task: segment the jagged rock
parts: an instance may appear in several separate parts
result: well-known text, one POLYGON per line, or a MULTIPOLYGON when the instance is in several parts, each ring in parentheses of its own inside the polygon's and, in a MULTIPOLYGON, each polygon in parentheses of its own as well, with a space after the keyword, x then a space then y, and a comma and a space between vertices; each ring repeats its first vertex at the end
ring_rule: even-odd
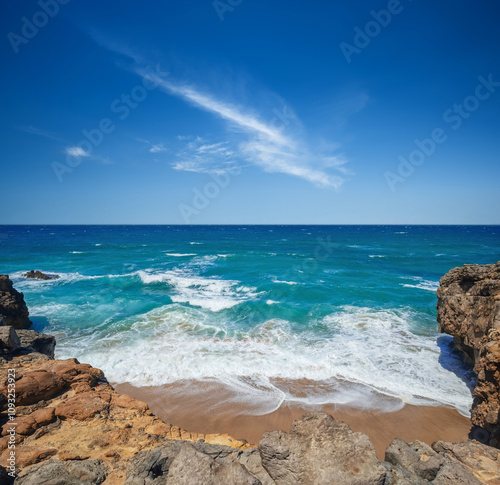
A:
POLYGON ((53 359, 56 345, 56 340, 54 336, 37 332, 33 330, 20 329, 16 331, 20 341, 20 346, 23 350, 31 352, 36 352, 44 354, 53 359))
POLYGON ((470 440, 465 442, 454 443, 439 441, 434 443, 432 448, 441 455, 446 456, 449 461, 456 462, 464 466, 473 471, 475 476, 481 481, 487 482, 493 480, 491 483, 500 483, 500 452, 495 448, 470 440))
POLYGON ((468 265, 453 269, 441 278, 438 292, 438 314, 439 330, 453 336, 458 348, 462 350, 473 365, 477 380, 473 394, 474 400, 471 412, 471 421, 476 426, 473 437, 496 447, 500 446, 500 425, 499 421, 500 411, 500 263, 489 265, 468 265))
POLYGON ((20 474, 16 480, 15 485, 100 485, 106 479, 108 472, 108 465, 101 460, 97 459, 91 459, 80 461, 59 461, 51 460, 32 467, 24 473, 20 474))
POLYGON ((421 478, 430 481, 434 480, 444 462, 444 458, 436 453, 432 448, 424 443, 419 442, 407 443, 400 439, 395 439, 386 450, 385 455, 385 460, 394 465, 398 465, 421 478))
POLYGON ((15 330, 12 326, 0 326, 0 354, 10 354, 16 352, 21 346, 20 340, 15 330))
POLYGON ((363 485, 383 485, 388 471, 377 459, 373 445, 365 434, 354 432, 344 423, 324 413, 312 413, 294 421, 289 434, 282 431, 267 432, 262 436, 259 446, 263 466, 277 485, 290 485, 294 484, 309 485, 322 485, 337 483, 363 485))
POLYGON ((0 275, 0 315, 2 315, 6 325, 10 325, 17 329, 27 328, 31 325, 31 321, 29 319, 29 312, 24 299, 24 295, 13 288, 13 284, 8 275, 0 275))
MULTIPOLYGON (((249 479, 248 475, 244 470, 250 473, 251 479, 250 483, 260 483, 264 485, 275 485, 273 481, 262 466, 258 450, 252 449, 242 451, 222 445, 200 442, 191 443, 195 450, 210 459, 215 461, 214 470, 218 470, 212 478, 208 475, 204 478, 192 476, 190 483, 220 483, 218 482, 209 482, 216 479, 221 481, 224 476, 227 483, 247 483, 243 480, 249 479)), ((125 485, 158 485, 167 483, 167 475, 172 464, 185 442, 176 440, 168 442, 161 446, 139 453, 132 458, 129 465, 125 485)))
POLYGON ((48 275, 38 270, 32 270, 22 275, 27 278, 45 280, 58 279, 60 275, 48 275))
POLYGON ((191 443, 184 443, 176 456, 170 466, 166 482, 167 485, 225 485, 233 483, 243 485, 261 485, 261 482, 254 476, 242 465, 238 462, 234 462, 229 465, 220 465, 211 457, 199 451, 191 443))
POLYGON ((179 452, 182 445, 181 441, 173 441, 160 447, 156 447, 150 450, 139 453, 132 458, 127 473, 127 478, 124 485, 158 485, 166 483, 166 477, 172 462, 179 452))
POLYGON ((435 479, 432 483, 434 485, 481 485, 484 483, 477 479, 471 471, 465 467, 457 463, 447 462, 443 466, 435 479))

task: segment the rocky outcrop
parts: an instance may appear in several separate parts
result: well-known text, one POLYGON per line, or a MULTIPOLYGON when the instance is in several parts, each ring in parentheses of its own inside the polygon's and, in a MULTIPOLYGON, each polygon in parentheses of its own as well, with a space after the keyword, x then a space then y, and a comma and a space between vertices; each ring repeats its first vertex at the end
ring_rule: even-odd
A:
POLYGON ((11 326, 0 326, 0 358, 21 354, 32 353, 30 352, 40 353, 52 358, 54 357, 55 345, 56 344, 55 337, 45 334, 41 334, 33 330, 20 329, 16 330, 11 326))
POLYGON ((59 275, 48 275, 38 270, 32 270, 22 275, 27 278, 34 279, 46 280, 57 279, 59 278, 59 275))
POLYGON ((31 321, 29 319, 29 312, 25 302, 23 294, 14 289, 12 282, 8 275, 0 275, 0 318, 3 317, 3 323, 13 327, 16 329, 23 329, 27 328, 31 325, 31 321))
POLYGON ((294 484, 312 485, 338 483, 347 485, 363 483, 377 485, 384 485, 387 471, 378 460, 373 446, 365 434, 353 432, 346 424, 324 413, 308 414, 294 422, 289 435, 283 431, 266 432, 258 445, 264 467, 277 485, 294 484))
POLYGON ((458 348, 462 350, 473 366, 477 379, 473 394, 474 398, 471 414, 472 423, 477 427, 472 432, 473 437, 493 446, 500 447, 500 263, 485 265, 468 265, 453 269, 441 278, 438 292, 438 314, 439 330, 453 336, 458 348))

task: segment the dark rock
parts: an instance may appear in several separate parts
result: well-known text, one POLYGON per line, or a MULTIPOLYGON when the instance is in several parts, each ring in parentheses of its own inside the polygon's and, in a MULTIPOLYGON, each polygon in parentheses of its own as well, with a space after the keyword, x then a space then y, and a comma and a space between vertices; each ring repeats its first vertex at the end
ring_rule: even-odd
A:
POLYGON ((187 483, 223 483, 227 485, 234 483, 252 483, 266 485, 274 485, 274 481, 269 476, 262 466, 258 450, 252 449, 242 451, 226 446, 200 442, 195 442, 188 444, 195 449, 196 453, 189 450, 183 454, 179 460, 188 459, 184 465, 178 462, 175 476, 170 475, 169 471, 185 442, 176 440, 167 442, 163 445, 137 454, 132 458, 128 467, 125 485, 161 485, 167 483, 185 483, 177 480, 181 480, 181 468, 192 466, 194 462, 198 463, 201 455, 201 464, 212 464, 202 469, 199 475, 192 473, 187 483))
POLYGON ((167 479, 165 483, 168 485, 226 485, 230 484, 249 485, 261 485, 261 482, 254 476, 242 465, 238 462, 234 462, 229 465, 220 465, 211 457, 199 451, 190 443, 185 442, 182 446, 170 467, 167 479))
POLYGON ((162 446, 156 447, 150 450, 144 451, 139 453, 132 458, 127 473, 127 478, 124 485, 154 485, 166 483, 166 477, 172 462, 179 452, 182 445, 182 441, 171 441, 162 446))
POLYGON ((21 346, 20 341, 16 332, 12 326, 0 326, 0 354, 10 354, 16 352, 21 346))
POLYGON ((27 278, 45 280, 59 279, 59 275, 48 275, 38 270, 32 270, 22 275, 27 278))
POLYGON ((108 473, 108 466, 102 461, 98 459, 87 459, 89 460, 60 461, 50 460, 32 467, 18 477, 15 482, 16 485, 99 485, 104 482, 108 473))
POLYGON ((31 321, 29 319, 29 312, 25 302, 23 294, 14 289, 12 282, 8 276, 9 275, 0 275, 0 315, 2 315, 6 325, 10 325, 17 329, 27 328, 31 325, 31 321))
POLYGON ((51 358, 54 358, 54 354, 56 342, 55 336, 39 333, 33 330, 21 329, 16 332, 19 339, 21 348, 30 352, 36 352, 44 354, 51 358))
POLYGON ((10 485, 14 482, 14 478, 10 476, 9 476, 8 472, 4 467, 0 466, 0 484, 3 485, 10 485))
POLYGON ((383 485, 387 475, 387 470, 378 460, 373 446, 365 434, 354 432, 344 423, 324 413, 312 413, 294 421, 289 434, 282 431, 265 432, 259 444, 259 449, 264 467, 277 485, 285 485, 299 484, 303 485, 350 484, 383 485))
POLYGON ((477 381, 473 392, 474 400, 471 412, 471 419, 476 431, 477 437, 493 446, 500 446, 500 263, 485 265, 468 265, 453 269, 441 278, 438 292, 437 317, 439 324, 439 330, 453 336, 458 348, 462 350, 473 366, 477 381))

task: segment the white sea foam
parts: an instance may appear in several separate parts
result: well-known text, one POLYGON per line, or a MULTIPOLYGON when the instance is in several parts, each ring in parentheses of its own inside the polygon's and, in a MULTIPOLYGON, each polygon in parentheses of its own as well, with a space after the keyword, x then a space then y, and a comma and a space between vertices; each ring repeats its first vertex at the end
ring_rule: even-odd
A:
POLYGON ((200 245, 204 243, 199 242, 191 242, 188 244, 195 245, 200 245))
POLYGON ((241 286, 239 281, 214 278, 203 277, 187 270, 176 269, 168 271, 160 272, 142 271, 138 271, 137 274, 144 284, 161 283, 167 283, 172 289, 170 296, 173 302, 187 303, 193 306, 198 306, 216 312, 230 308, 242 302, 254 298, 257 294, 254 287, 249 287, 241 286))
POLYGON ((413 277, 407 278, 416 282, 412 284, 406 283, 401 283, 402 286, 411 288, 415 288, 429 291, 436 292, 439 287, 439 281, 426 280, 421 277, 415 276, 417 277, 413 277))
POLYGON ((281 280, 274 279, 273 281, 274 283, 278 283, 290 285, 297 285, 298 283, 293 281, 289 281, 281 280))
POLYGON ((196 253, 165 253, 166 255, 174 257, 185 257, 196 256, 196 253))
POLYGON ((79 251, 70 251, 69 254, 82 254, 85 252, 79 251))
MULTIPOLYGON (((274 319, 249 327, 239 327, 204 310, 174 304, 159 308, 135 318, 134 322, 107 334, 97 332, 91 341, 86 340, 84 345, 77 339, 63 339, 58 346, 58 356, 76 356, 104 370, 110 380, 138 385, 160 385, 187 379, 214 379, 230 386, 250 386, 246 395, 252 395, 257 408, 260 398, 266 411, 285 400, 314 404, 331 402, 385 409, 406 403, 453 406, 466 415, 473 399, 462 377, 447 369, 461 369, 458 359, 445 350, 442 354, 435 335, 418 335, 411 331, 414 321, 422 317, 405 310, 381 310, 349 306, 341 308, 316 322, 324 329, 322 334, 305 329, 300 332, 286 320, 274 319), (297 394, 285 381, 316 380, 315 391, 297 394)), ((227 285, 219 280, 210 291, 221 292, 227 285)))
POLYGON ((369 255, 370 258, 384 258, 387 256, 383 255, 369 255))

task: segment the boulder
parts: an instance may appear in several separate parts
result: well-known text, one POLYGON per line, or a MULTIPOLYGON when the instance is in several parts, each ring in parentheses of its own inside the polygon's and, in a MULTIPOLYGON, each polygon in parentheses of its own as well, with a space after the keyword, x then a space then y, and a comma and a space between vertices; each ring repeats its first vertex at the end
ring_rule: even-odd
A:
POLYGON ((31 352, 36 352, 44 354, 51 358, 54 358, 56 340, 54 336, 37 332, 33 330, 21 329, 16 332, 20 342, 20 346, 23 350, 31 352))
POLYGON ((12 326, 16 329, 28 328, 31 324, 29 317, 29 312, 24 299, 24 295, 13 288, 13 284, 8 275, 0 275, 0 313, 3 317, 4 323, 12 326))
POLYGON ((84 421, 92 418, 99 414, 107 414, 110 400, 110 395, 108 394, 92 392, 82 392, 56 406, 55 415, 63 419, 67 419, 72 418, 80 421, 84 421))
POLYGON ((105 481, 108 473, 108 465, 101 460, 97 459, 87 459, 89 460, 60 461, 50 460, 32 467, 25 472, 20 474, 16 480, 16 485, 99 485, 105 481))
POLYGON ((61 393, 67 387, 67 383, 63 378, 52 372, 44 370, 36 370, 23 373, 20 379, 16 381, 16 401, 17 405, 27 405, 34 404, 43 400, 49 399, 61 393))
POLYGON ((277 485, 324 485, 337 483, 348 485, 383 485, 387 475, 387 470, 378 460, 373 446, 365 434, 352 431, 348 425, 324 413, 310 413, 293 422, 290 433, 276 431, 264 433, 259 444, 259 448, 263 466, 277 485))
POLYGON ((184 443, 170 466, 166 482, 167 485, 225 485, 229 484, 250 485, 261 485, 261 482, 247 470, 244 466, 237 462, 234 462, 229 465, 220 465, 210 456, 198 451, 191 443, 184 443))
POLYGON ((0 326, 0 354, 11 354, 17 351, 21 347, 21 343, 15 330, 13 326, 0 326))
POLYGON ((27 278, 34 279, 46 280, 57 279, 59 278, 59 275, 48 275, 38 270, 32 270, 22 275, 27 278))
POLYGON ((500 447, 500 267, 500 263, 485 265, 468 265, 453 269, 441 278, 438 292, 437 317, 439 324, 439 330, 453 336, 456 344, 473 366, 477 379, 473 393, 474 399, 470 418, 475 426, 473 437, 493 446, 500 447))

